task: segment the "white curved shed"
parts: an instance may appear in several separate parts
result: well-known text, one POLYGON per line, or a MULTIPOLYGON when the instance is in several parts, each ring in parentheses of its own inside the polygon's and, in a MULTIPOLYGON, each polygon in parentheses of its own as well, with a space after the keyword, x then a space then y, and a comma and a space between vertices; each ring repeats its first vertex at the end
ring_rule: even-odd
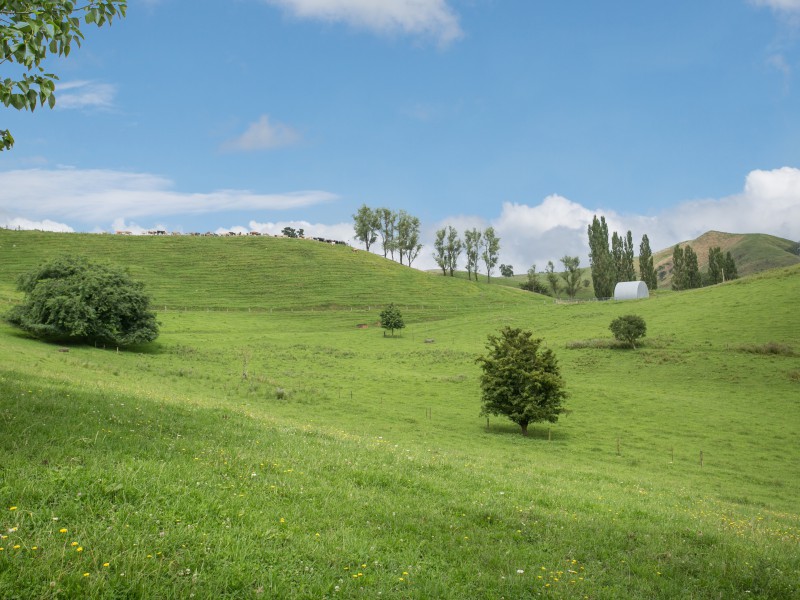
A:
POLYGON ((629 281, 627 282, 620 282, 616 284, 614 291, 614 300, 627 300, 649 298, 649 292, 646 283, 642 281, 629 281))

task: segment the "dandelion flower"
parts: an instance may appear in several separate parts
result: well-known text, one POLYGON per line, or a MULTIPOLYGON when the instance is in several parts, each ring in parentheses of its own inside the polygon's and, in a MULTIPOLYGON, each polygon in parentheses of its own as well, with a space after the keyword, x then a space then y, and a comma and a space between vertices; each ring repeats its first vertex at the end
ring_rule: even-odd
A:
POLYGON ((82 552, 83 551, 83 547, 80 546, 76 548, 77 553, 78 552, 82 552))
POLYGON ((59 531, 59 533, 66 533, 69 531, 65 528, 61 528, 59 531))
POLYGON ((89 577, 90 575, 90 573, 86 572, 84 574, 83 572, 83 577, 89 577))
POLYGON ((103 567, 107 567, 106 568, 110 566, 110 563, 109 562, 105 562, 104 564, 103 562, 103 567))
POLYGON ((11 511, 15 511, 17 510, 17 506, 12 506, 8 509, 11 511))
POLYGON ((76 547, 74 546, 78 546, 78 542, 74 541, 72 543, 71 541, 71 546, 76 547))

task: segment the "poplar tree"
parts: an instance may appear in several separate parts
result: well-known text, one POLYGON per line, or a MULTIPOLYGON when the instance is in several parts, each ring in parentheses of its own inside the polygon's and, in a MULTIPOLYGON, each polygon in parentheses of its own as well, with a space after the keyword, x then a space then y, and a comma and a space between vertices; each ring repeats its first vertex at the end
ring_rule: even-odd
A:
POLYGON ((451 226, 448 226, 446 249, 447 264, 447 268, 451 277, 454 276, 454 271, 456 270, 458 260, 463 248, 463 244, 458 236, 457 230, 451 226))
POLYGON ((550 286, 552 293, 553 297, 557 297, 559 289, 559 277, 557 273, 555 273, 554 264, 549 260, 545 269, 546 278, 550 286))
POLYGON ((639 249, 639 264, 640 278, 648 287, 650 291, 657 289, 658 277, 654 265, 653 255, 650 246, 648 237, 645 233, 642 238, 639 249))
POLYGON ((595 214, 592 222, 588 227, 588 233, 590 253, 590 265, 592 272, 592 281, 596 297, 601 298, 610 298, 613 294, 614 287, 616 283, 616 274, 613 259, 609 250, 608 226, 603 215, 599 220, 595 214))
POLYGON ((500 240, 495 234, 493 227, 489 227, 484 231, 483 238, 484 243, 483 243, 481 256, 484 262, 487 274, 487 282, 490 281, 491 275, 499 259, 500 240))
POLYGON ((623 244, 623 254, 622 269, 618 271, 617 278, 618 281, 635 281, 637 277, 634 264, 635 256, 632 234, 629 229, 623 244))
POLYGON ((376 211, 363 204, 353 216, 354 222, 355 238, 360 241, 365 245, 367 251, 369 251, 372 244, 376 242, 381 223, 380 218, 376 211))
POLYGON ((443 276, 446 276, 448 272, 448 259, 445 246, 446 229, 444 228, 436 230, 434 242, 434 252, 433 256, 436 263, 443 272, 443 276))
POLYGON ((477 282, 477 271, 478 263, 482 241, 482 232, 475 228, 464 232, 464 247, 467 263, 466 267, 468 272, 468 277, 470 280, 474 273, 477 282))

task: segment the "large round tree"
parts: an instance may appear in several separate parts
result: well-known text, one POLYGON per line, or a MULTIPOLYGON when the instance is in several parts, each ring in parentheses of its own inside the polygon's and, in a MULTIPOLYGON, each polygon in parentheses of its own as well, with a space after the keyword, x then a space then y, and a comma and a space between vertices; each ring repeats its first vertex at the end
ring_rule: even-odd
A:
POLYGON ((532 332, 516 328, 504 327, 498 335, 489 335, 487 344, 488 354, 477 359, 483 371, 480 380, 482 395, 482 415, 504 415, 520 426, 523 435, 527 435, 529 424, 542 421, 554 423, 563 411, 562 402, 566 397, 565 382, 561 377, 555 355, 551 350, 541 348, 542 340, 534 338, 532 332))
POLYGON ((115 267, 91 262, 83 256, 63 256, 45 263, 33 271, 20 277, 17 288, 26 294, 23 303, 13 308, 8 316, 9 321, 37 338, 55 341, 71 341, 106 344, 120 346, 150 342, 158 337, 158 324, 154 313, 149 310, 150 300, 143 290, 143 284, 132 280, 125 270, 115 267))

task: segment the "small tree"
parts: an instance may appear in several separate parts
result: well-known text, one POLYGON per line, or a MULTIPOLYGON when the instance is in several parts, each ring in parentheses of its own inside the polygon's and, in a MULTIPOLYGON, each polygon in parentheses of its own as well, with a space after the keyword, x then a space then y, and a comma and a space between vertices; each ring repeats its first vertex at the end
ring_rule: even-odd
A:
MULTIPOLYGON (((483 233, 483 242, 481 255, 487 272, 487 282, 489 282, 494 268, 498 261, 500 246, 500 240, 496 235, 493 227, 488 227, 483 233)), ((477 272, 476 279, 477 281, 477 272)))
POLYGON ((49 261, 19 279, 18 289, 26 294, 23 303, 13 308, 8 316, 8 321, 38 338, 56 341, 82 341, 122 346, 150 342, 158 337, 158 325, 154 313, 149 310, 150 299, 143 291, 143 284, 133 281, 126 272, 118 268, 92 263, 83 257, 66 256, 49 261))
POLYGON ((509 278, 514 276, 513 266, 511 265, 501 264, 499 268, 500 272, 503 277, 509 278))
POLYGON ((546 278, 552 292, 553 297, 557 297, 559 290, 559 275, 555 272, 555 268, 553 262, 549 260, 547 266, 545 270, 546 278))
POLYGON ((483 404, 481 415, 504 415, 520 426, 523 435, 527 435, 529 423, 544 421, 555 423, 563 411, 562 402, 566 397, 565 382, 561 377, 555 354, 549 349, 541 349, 542 340, 533 338, 532 332, 506 326, 500 331, 500 335, 489 335, 487 344, 488 354, 477 359, 483 371, 480 380, 483 404))
POLYGON ((404 321, 400 311, 392 302, 391 304, 384 309, 380 314, 381 327, 387 331, 388 329, 393 337, 395 329, 399 330, 405 327, 404 321))
POLYGON ((560 274, 565 281, 564 288, 569 298, 574 299, 580 286, 580 279, 582 270, 579 266, 580 260, 578 256, 571 257, 566 255, 560 259, 564 267, 565 271, 560 274))
POLYGON ((620 341, 628 343, 634 350, 636 341, 646 335, 646 324, 642 317, 635 315, 627 315, 616 318, 612 321, 609 327, 616 339, 620 341))

